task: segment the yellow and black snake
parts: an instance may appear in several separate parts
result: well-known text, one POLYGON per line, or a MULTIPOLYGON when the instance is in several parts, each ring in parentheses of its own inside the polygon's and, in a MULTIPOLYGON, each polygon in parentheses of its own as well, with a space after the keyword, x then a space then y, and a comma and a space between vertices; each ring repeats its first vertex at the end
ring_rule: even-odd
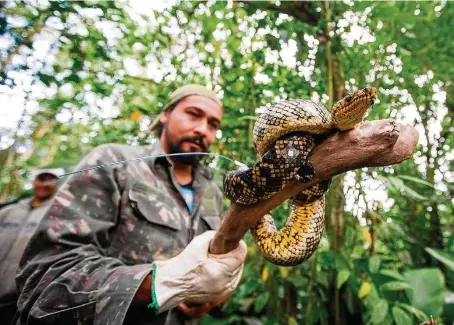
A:
MULTIPOLYGON (((314 177, 314 170, 307 158, 315 146, 327 136, 336 132, 351 129, 361 122, 376 98, 376 88, 364 88, 350 94, 335 104, 330 112, 324 107, 312 101, 298 99, 282 101, 272 106, 259 116, 254 128, 254 145, 261 159, 253 168, 227 173, 224 179, 224 193, 232 201, 243 204, 252 204, 273 196, 295 179, 305 183, 314 177)), ((325 194, 331 181, 327 180, 312 186, 293 197, 289 216, 284 227, 278 231, 271 215, 265 215, 251 231, 254 239, 265 258, 275 264, 285 266, 297 265, 310 257, 318 246, 324 227, 325 194)))

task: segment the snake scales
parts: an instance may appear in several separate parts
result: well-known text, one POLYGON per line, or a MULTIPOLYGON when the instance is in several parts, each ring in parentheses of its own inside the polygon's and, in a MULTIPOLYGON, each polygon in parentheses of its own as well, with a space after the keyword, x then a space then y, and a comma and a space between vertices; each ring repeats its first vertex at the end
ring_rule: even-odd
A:
MULTIPOLYGON (((376 98, 376 88, 364 88, 350 94, 335 104, 330 112, 324 107, 312 101, 298 99, 282 101, 272 106, 258 118, 254 128, 254 144, 257 152, 261 158, 251 169, 229 172, 224 179, 224 194, 232 201, 242 204, 251 204, 267 199, 280 191, 292 181, 296 179, 302 182, 308 181, 314 177, 314 169, 307 159, 314 147, 330 134, 353 128, 361 122, 376 98)), ((326 180, 310 187, 293 197, 288 218, 283 228, 278 231, 271 215, 265 215, 251 231, 254 239, 265 258, 275 264, 285 266, 297 265, 310 257, 318 247, 324 227, 325 194, 329 187, 331 180, 326 180)))

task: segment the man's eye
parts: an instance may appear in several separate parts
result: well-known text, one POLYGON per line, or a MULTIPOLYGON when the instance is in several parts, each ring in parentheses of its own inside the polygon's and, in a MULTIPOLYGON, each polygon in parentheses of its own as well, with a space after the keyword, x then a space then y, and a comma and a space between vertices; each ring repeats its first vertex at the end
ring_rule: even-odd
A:
POLYGON ((219 127, 220 126, 216 123, 211 123, 209 124, 211 128, 217 130, 219 127))

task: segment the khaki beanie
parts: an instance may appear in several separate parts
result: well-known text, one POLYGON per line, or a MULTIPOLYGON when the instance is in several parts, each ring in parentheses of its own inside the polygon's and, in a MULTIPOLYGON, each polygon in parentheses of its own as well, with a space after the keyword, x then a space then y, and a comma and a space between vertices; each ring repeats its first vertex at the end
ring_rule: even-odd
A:
MULTIPOLYGON (((188 84, 177 89, 170 95, 170 99, 168 103, 163 107, 161 114, 166 111, 175 104, 182 99, 188 96, 193 95, 198 95, 210 98, 212 99, 222 107, 222 103, 221 102, 216 95, 214 91, 209 90, 204 86, 197 84, 188 84)), ((150 131, 154 131, 160 124, 160 115, 158 115, 152 123, 150 127, 150 131)))

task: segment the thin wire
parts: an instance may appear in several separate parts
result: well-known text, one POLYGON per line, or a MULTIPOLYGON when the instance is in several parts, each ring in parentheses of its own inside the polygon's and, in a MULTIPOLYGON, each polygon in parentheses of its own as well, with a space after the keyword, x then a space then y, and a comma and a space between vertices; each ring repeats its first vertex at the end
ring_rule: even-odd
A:
POLYGON ((193 152, 189 153, 182 153, 166 154, 150 156, 145 156, 137 158, 119 161, 106 164, 99 165, 92 167, 79 170, 70 172, 59 176, 59 178, 67 177, 67 176, 80 173, 87 171, 103 168, 115 165, 125 164, 145 160, 156 158, 169 157, 175 156, 198 155, 213 156, 221 158, 228 160, 232 162, 236 165, 240 167, 247 167, 247 165, 223 155, 214 153, 193 152))

